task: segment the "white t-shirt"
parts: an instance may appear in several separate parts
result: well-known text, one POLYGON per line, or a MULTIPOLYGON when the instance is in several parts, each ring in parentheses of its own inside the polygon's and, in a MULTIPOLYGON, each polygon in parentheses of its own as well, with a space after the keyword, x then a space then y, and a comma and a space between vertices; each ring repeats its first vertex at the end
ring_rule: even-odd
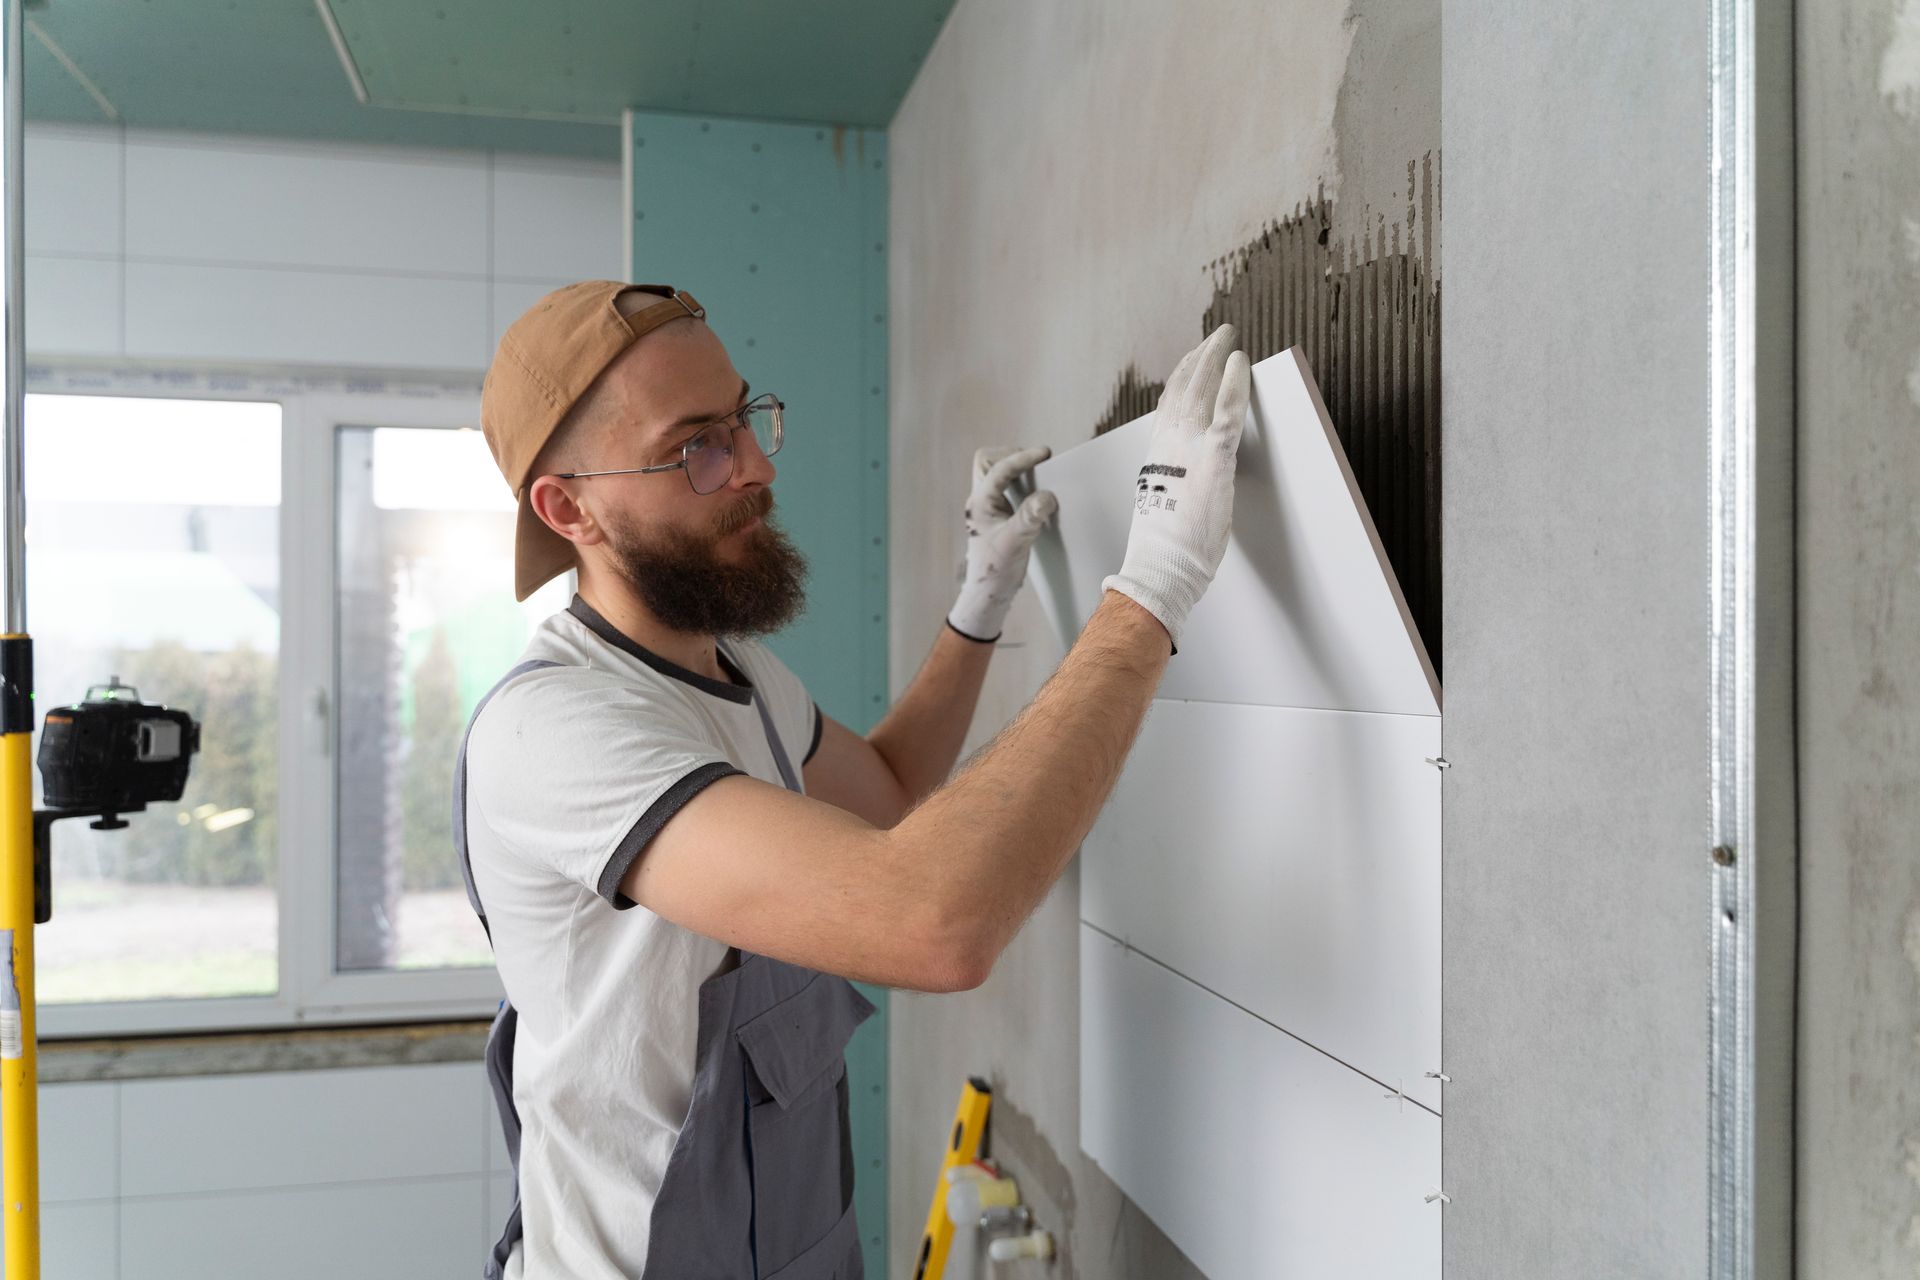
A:
POLYGON ((646 1262, 652 1206, 692 1097, 699 986, 729 963, 730 948, 660 918, 619 894, 620 881, 651 838, 679 808, 712 781, 739 772, 784 785, 753 697, 764 698, 795 776, 818 743, 821 719, 802 684, 763 644, 733 639, 721 645, 737 664, 732 684, 702 677, 638 646, 576 598, 573 611, 543 621, 521 656, 563 664, 526 673, 499 689, 474 723, 467 747, 467 833, 475 883, 488 919, 498 971, 519 1019, 514 1055, 514 1095, 523 1127, 519 1168, 524 1237, 506 1273, 578 1280, 639 1276, 646 1262))

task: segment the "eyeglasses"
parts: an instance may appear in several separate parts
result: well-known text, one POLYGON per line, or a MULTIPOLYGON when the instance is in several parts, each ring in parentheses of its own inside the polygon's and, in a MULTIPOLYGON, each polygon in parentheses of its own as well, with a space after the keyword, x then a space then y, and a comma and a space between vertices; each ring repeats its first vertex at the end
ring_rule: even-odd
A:
POLYGON ((569 479, 608 475, 649 474, 683 468, 694 492, 703 496, 717 491, 730 481, 734 466, 733 433, 739 429, 750 429, 761 452, 770 457, 779 451, 783 441, 783 403, 769 392, 752 400, 733 413, 704 426, 682 446, 680 460, 671 463, 634 468, 558 473, 556 478, 569 479))

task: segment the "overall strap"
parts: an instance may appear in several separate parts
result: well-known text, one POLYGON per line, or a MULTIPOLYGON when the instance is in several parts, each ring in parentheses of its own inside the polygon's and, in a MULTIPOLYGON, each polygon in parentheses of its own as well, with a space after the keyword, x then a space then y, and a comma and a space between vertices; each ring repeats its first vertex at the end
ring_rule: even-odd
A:
MULTIPOLYGON (((773 722, 770 712, 758 686, 752 686, 751 700, 757 711, 783 783, 788 790, 798 793, 803 790, 773 722)), ((745 671, 726 649, 716 641, 716 646, 721 654, 736 671, 745 671)))
POLYGON ((490 926, 479 896, 472 868, 467 839, 466 816, 467 781, 467 749, 473 727, 484 708, 503 687, 520 676, 534 670, 562 665, 554 661, 534 659, 517 665, 483 695, 477 704, 463 734, 455 768, 452 807, 452 835, 469 901, 490 938, 490 926))
MULTIPOLYGON (((485 1053, 486 1072, 502 1127, 502 1136, 514 1171, 513 1198, 505 1228, 484 1261, 482 1280, 502 1280, 513 1246, 523 1236, 518 1176, 521 1124, 512 1094, 512 1059, 519 1015, 509 1001, 503 1000, 488 1034, 485 1053)), ((490 926, 480 900, 472 868, 466 828, 467 748, 473 726, 483 709, 504 686, 527 672, 563 664, 545 660, 530 660, 514 667, 479 700, 463 735, 455 769, 453 803, 453 837, 468 897, 491 942, 490 926)))

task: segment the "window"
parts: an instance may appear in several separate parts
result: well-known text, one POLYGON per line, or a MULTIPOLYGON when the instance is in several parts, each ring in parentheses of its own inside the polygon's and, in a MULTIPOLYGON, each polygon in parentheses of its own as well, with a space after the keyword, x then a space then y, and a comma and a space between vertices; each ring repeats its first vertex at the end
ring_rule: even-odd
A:
POLYGON ((202 723, 204 745, 181 801, 141 814, 126 831, 96 832, 79 819, 60 824, 55 833, 54 920, 38 933, 37 996, 49 1004, 275 994, 278 988, 277 819, 281 407, 272 403, 29 395, 26 402, 29 533, 29 619, 35 631, 36 711, 73 702, 116 676, 152 700, 189 708, 202 723))
POLYGON ((337 431, 336 639, 341 750, 338 757, 337 966, 342 970, 487 966, 491 956, 467 898, 451 836, 452 770, 466 723, 480 697, 513 665, 538 619, 566 605, 565 584, 550 584, 521 606, 511 596, 515 507, 478 431, 346 426, 337 431))
POLYGON ((353 385, 301 379, 69 375, 87 394, 68 394, 56 369, 26 398, 29 622, 35 641, 37 718, 114 677, 202 721, 202 745, 182 801, 130 816, 128 830, 98 833, 77 819, 54 828, 54 919, 37 933, 41 1033, 52 1036, 488 1014, 500 996, 484 934, 467 903, 451 839, 452 772, 461 734, 477 700, 513 663, 540 619, 566 604, 564 579, 520 606, 510 592, 514 507, 477 429, 477 398, 470 388, 353 385))

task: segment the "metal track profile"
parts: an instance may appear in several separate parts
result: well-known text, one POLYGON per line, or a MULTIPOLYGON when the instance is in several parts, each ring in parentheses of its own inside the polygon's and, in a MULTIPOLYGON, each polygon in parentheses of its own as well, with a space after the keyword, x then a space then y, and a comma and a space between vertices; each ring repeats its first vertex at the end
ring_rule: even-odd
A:
POLYGON ((4 208, 0 208, 0 243, 4 249, 4 341, 0 343, 0 400, 4 418, 4 459, 0 463, 0 488, 4 488, 7 525, 4 550, 5 631, 12 635, 27 631, 26 553, 24 534, 25 486, 25 449, 22 416, 24 385, 24 173, 23 0, 6 0, 4 67, 4 137, 0 139, 0 176, 4 182, 4 208))
POLYGON ((1754 957, 1755 895, 1754 798, 1756 405, 1755 400, 1755 0, 1710 0, 1711 242, 1711 562, 1710 799, 1711 953, 1708 1010, 1708 1275, 1711 1280, 1751 1280, 1754 1273, 1754 957))

